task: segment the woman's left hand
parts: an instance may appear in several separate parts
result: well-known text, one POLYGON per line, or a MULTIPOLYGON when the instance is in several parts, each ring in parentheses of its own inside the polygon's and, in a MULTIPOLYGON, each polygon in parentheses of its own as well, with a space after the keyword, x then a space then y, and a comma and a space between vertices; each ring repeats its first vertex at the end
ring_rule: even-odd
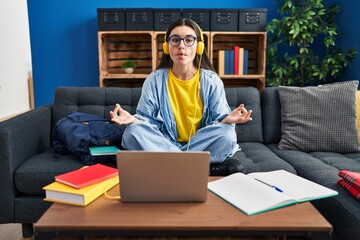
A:
POLYGON ((235 123, 235 124, 244 123, 252 120, 251 116, 252 110, 247 110, 244 106, 244 104, 240 104, 239 107, 238 107, 231 112, 228 116, 220 122, 230 124, 235 123))

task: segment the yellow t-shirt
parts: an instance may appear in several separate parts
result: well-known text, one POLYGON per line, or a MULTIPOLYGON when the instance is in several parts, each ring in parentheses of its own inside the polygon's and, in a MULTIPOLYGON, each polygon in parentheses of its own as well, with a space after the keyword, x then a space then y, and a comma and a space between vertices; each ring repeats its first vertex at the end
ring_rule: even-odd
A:
POLYGON ((168 90, 170 99, 170 104, 174 115, 178 133, 178 142, 188 142, 191 136, 193 136, 196 131, 201 123, 203 108, 203 104, 200 95, 200 75, 199 71, 195 74, 193 78, 185 81, 179 79, 169 70, 168 90))

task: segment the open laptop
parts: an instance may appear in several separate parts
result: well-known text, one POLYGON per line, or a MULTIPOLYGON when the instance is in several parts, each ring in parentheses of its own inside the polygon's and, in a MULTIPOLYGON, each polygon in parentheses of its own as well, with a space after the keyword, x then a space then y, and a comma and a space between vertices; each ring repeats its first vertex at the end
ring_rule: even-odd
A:
POLYGON ((210 152, 157 152, 135 151, 121 151, 116 154, 120 180, 120 194, 122 202, 204 202, 207 198, 207 187, 209 172, 210 152))

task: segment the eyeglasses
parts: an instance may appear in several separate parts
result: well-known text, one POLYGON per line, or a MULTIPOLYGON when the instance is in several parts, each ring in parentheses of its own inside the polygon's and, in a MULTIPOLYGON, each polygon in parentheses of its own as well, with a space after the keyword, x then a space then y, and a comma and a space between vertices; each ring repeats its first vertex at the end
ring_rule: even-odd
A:
POLYGON ((189 35, 182 38, 177 35, 172 35, 174 36, 170 36, 168 41, 172 46, 177 47, 180 45, 182 39, 182 42, 183 40, 185 46, 189 47, 193 46, 197 38, 195 36, 189 35))

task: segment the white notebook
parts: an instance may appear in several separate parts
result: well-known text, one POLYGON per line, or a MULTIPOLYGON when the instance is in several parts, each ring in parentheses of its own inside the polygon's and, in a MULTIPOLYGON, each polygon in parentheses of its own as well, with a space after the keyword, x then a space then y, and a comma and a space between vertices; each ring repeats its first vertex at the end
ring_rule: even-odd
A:
POLYGON ((251 215, 275 209, 289 205, 338 195, 338 192, 313 182, 284 170, 277 170, 279 171, 263 172, 258 172, 249 174, 237 173, 228 176, 208 183, 208 189, 245 213, 251 215))

